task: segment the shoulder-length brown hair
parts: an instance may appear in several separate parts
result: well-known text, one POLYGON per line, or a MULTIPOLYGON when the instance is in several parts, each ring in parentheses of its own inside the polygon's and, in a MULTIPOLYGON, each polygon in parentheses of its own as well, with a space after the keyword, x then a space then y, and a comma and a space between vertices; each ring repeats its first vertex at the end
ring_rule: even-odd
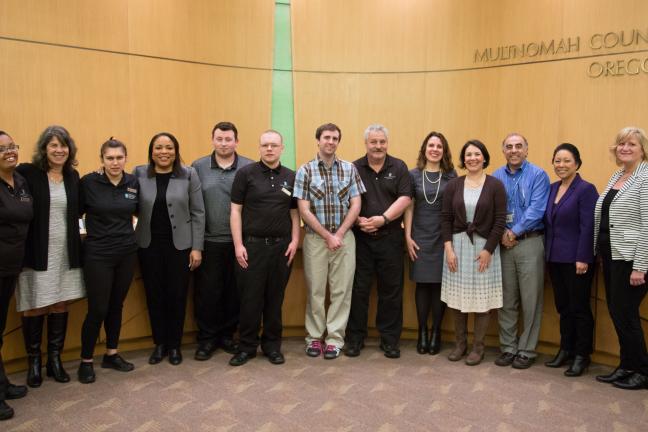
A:
POLYGON ((69 152, 68 157, 63 167, 63 171, 70 172, 74 170, 74 167, 78 165, 78 161, 76 160, 77 148, 75 142, 72 138, 67 130, 63 126, 57 125, 53 125, 47 127, 41 134, 37 141, 35 151, 31 162, 40 169, 46 172, 51 168, 47 156, 47 146, 53 138, 57 138, 60 143, 68 148, 69 152))
POLYGON ((441 141, 443 153, 440 163, 440 169, 442 173, 448 173, 454 170, 454 166, 452 161, 452 157, 448 142, 444 135, 440 132, 432 131, 424 138, 419 151, 416 167, 420 170, 424 170, 427 162, 426 156, 425 155, 427 144, 430 138, 437 137, 441 141))

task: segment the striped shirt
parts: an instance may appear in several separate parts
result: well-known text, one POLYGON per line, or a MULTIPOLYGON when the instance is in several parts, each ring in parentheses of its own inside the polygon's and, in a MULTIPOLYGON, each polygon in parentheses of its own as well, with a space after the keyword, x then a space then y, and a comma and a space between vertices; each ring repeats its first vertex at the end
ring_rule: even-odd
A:
MULTIPOLYGON (((344 161, 335 157, 331 167, 327 167, 318 154, 316 158, 301 166, 297 172, 293 194, 295 198, 310 201, 310 210, 316 217, 321 225, 330 232, 335 233, 342 223, 348 212, 350 205, 350 199, 367 192, 355 167, 351 162, 344 161)), ((307 232, 314 232, 311 228, 306 226, 307 232)))

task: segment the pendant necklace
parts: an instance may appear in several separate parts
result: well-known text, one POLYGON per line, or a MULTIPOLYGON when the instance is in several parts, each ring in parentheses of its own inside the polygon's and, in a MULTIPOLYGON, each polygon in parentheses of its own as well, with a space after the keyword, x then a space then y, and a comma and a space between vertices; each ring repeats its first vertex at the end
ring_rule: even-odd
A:
POLYGON ((442 174, 440 170, 439 175, 437 179, 433 181, 428 178, 427 171, 423 170, 422 182, 422 186, 423 194, 425 199, 428 204, 434 204, 437 200, 440 188, 440 182, 442 174), (431 201, 428 199, 425 188, 426 181, 431 183, 432 184, 437 184, 436 192, 433 200, 431 201))

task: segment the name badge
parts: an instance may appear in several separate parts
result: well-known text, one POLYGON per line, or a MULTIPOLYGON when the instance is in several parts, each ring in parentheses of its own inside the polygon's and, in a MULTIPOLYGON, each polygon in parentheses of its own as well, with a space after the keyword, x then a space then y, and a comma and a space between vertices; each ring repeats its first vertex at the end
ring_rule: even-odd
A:
POLYGON ((509 224, 513 223, 514 216, 514 212, 508 212, 506 216, 506 223, 509 224))
POLYGON ((283 187, 282 186, 281 191, 287 195, 287 196, 292 197, 292 192, 285 187, 283 187))
POLYGON ((137 189, 133 188, 127 188, 127 192, 134 194, 137 194, 137 189))

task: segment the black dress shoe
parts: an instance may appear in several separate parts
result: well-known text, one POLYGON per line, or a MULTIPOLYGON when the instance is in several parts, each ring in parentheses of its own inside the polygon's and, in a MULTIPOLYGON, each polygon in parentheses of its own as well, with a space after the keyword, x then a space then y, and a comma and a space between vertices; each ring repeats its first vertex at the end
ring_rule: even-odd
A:
POLYGON ((96 377, 93 366, 93 362, 81 362, 77 373, 78 381, 83 384, 87 384, 94 383, 96 379, 96 377))
POLYGON ((170 364, 176 366, 174 365, 178 365, 183 362, 182 361, 183 359, 182 354, 180 349, 176 348, 173 348, 169 350, 168 355, 168 359, 170 364))
POLYGON ((285 363, 285 359, 282 353, 278 351, 274 351, 263 355, 265 355, 268 358, 269 362, 273 364, 278 365, 285 363))
POLYGON ((570 377, 576 377, 581 376, 586 369, 587 369, 590 364, 590 360, 589 356, 584 356, 576 355, 571 365, 564 373, 565 376, 570 377))
POLYGON ((361 351, 364 346, 364 342, 360 341, 354 341, 352 342, 347 342, 344 349, 345 355, 349 357, 355 357, 359 356, 361 351))
POLYGON ((566 350, 560 349, 553 359, 544 363, 548 367, 554 368, 558 368, 563 366, 571 362, 574 358, 573 354, 566 350))
POLYGON ((416 349, 419 354, 427 354, 429 351, 429 342, 428 331, 427 327, 419 327, 418 332, 418 336, 416 349))
POLYGON ((395 359, 400 358, 400 349, 395 345, 388 344, 381 342, 380 347, 381 350, 384 351, 384 356, 388 358, 395 359))
POLYGON ((600 382, 607 383, 612 383, 616 381, 622 380, 634 374, 634 371, 624 369, 620 368, 617 368, 609 374, 605 375, 600 375, 596 376, 596 380, 600 382))
POLYGON ((212 342, 206 342, 200 344, 196 350, 194 357, 195 360, 201 361, 205 361, 210 359, 213 355, 213 354, 217 349, 217 345, 212 342))
POLYGON ((614 381, 612 384, 615 387, 623 389, 630 390, 648 389, 648 376, 635 372, 635 373, 621 380, 614 381))
POLYGON ((248 362, 249 359, 256 357, 256 354, 252 354, 245 352, 241 351, 235 355, 230 359, 229 364, 232 366, 241 366, 248 362))
POLYGON ((122 372, 129 372, 135 369, 133 364, 125 360, 118 354, 112 355, 104 355, 101 365, 102 368, 108 368, 116 370, 122 372))
POLYGON ((238 353, 239 344, 233 339, 231 338, 223 338, 220 344, 221 348, 227 353, 231 354, 235 354, 238 353))
POLYGON ((532 358, 527 356, 523 354, 517 354, 514 359, 512 363, 512 367, 516 369, 526 369, 530 368, 533 363, 535 362, 535 358, 532 358))
POLYGON ((498 366, 504 367, 511 366, 516 357, 516 354, 509 352, 504 352, 500 354, 500 355, 495 361, 494 363, 498 366))
POLYGON ((28 391, 27 386, 16 385, 9 383, 6 389, 5 395, 5 399, 8 400, 18 399, 22 398, 26 396, 28 391))
POLYGON ((8 420, 14 416, 14 410, 9 405, 8 406, 4 400, 0 400, 0 421, 4 420, 8 420))
POLYGON ((149 358, 149 364, 154 365, 160 363, 163 359, 168 353, 167 349, 166 348, 163 344, 158 344, 160 345, 156 345, 152 353, 149 358))

